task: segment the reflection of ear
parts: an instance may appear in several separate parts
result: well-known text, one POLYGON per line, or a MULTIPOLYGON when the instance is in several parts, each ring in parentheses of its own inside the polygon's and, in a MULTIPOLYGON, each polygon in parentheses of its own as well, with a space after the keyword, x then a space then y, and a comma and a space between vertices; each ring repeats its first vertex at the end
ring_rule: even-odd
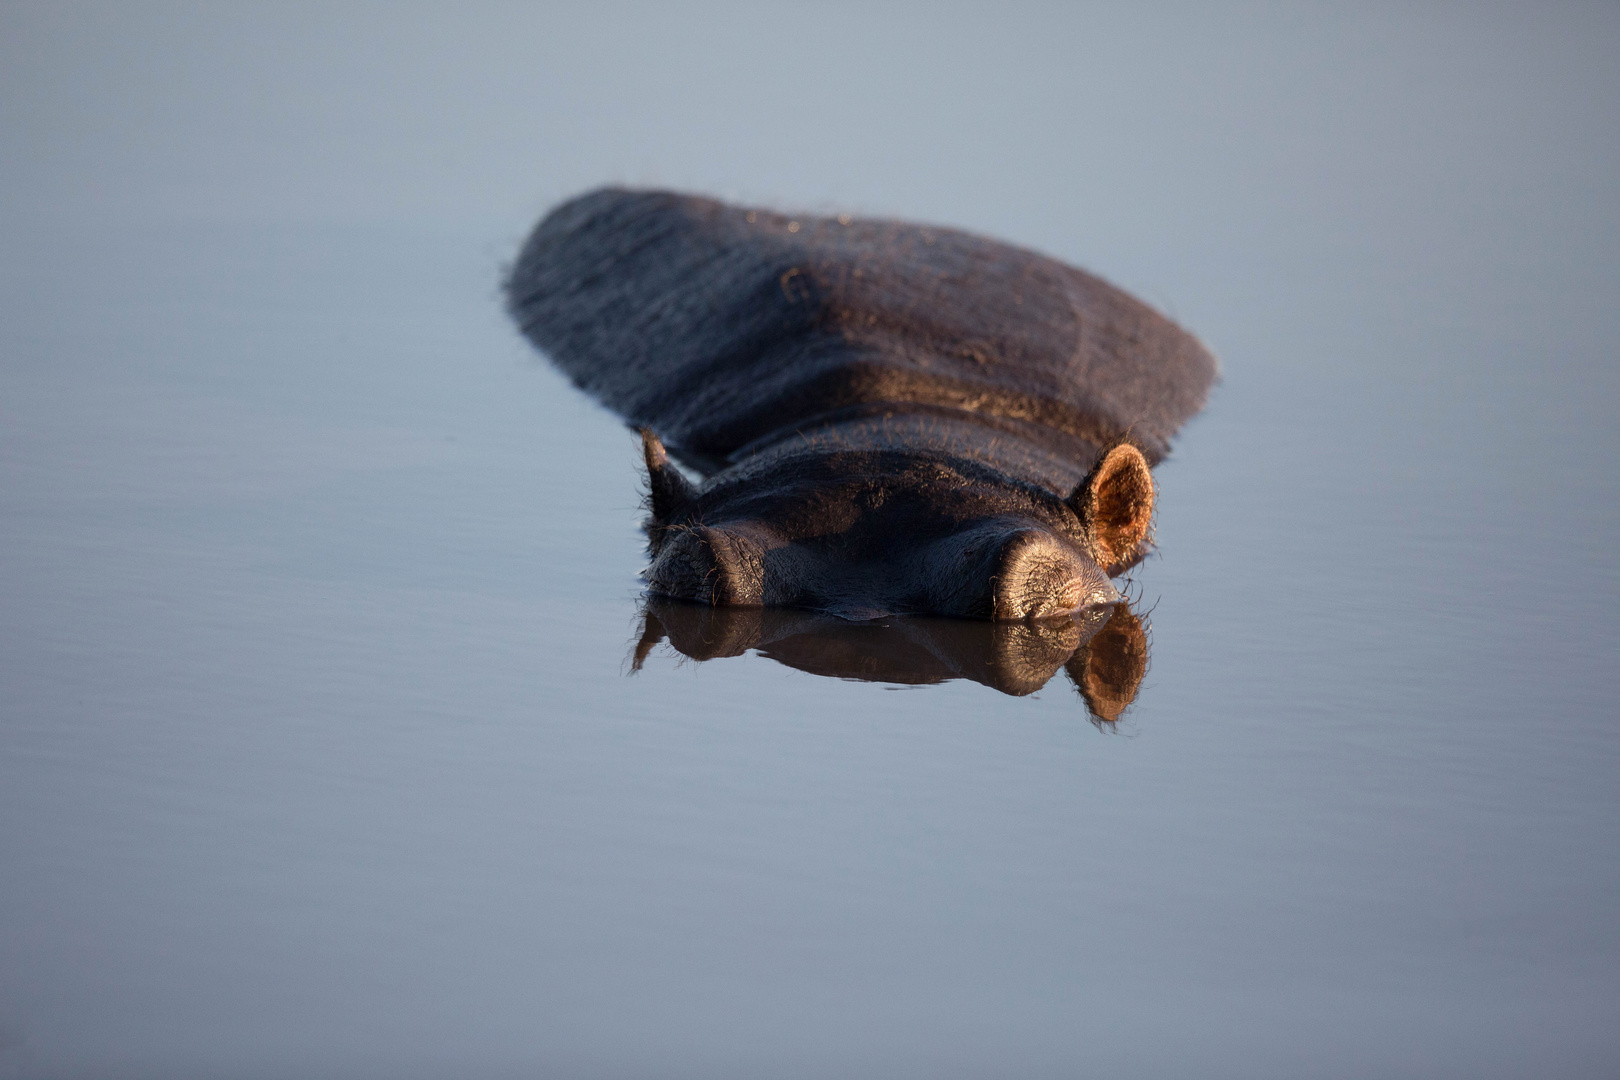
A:
POLYGON ((632 653, 631 672, 640 671, 646 659, 653 649, 666 638, 666 632, 661 622, 651 608, 644 605, 642 612, 643 623, 641 633, 632 653))
POLYGON ((658 527, 666 525, 695 497, 692 485, 670 463, 664 446, 659 438, 648 429, 642 428, 640 432, 648 475, 650 508, 649 535, 656 552, 660 537, 658 527))
POLYGON ((1146 672, 1148 663, 1148 640, 1141 621, 1124 602, 1116 605, 1107 624, 1069 660, 1065 669, 1085 702, 1094 722, 1114 723, 1134 701, 1146 672))
POLYGON ((1120 442, 1105 451, 1068 500, 1090 539, 1099 565, 1111 576, 1121 573, 1144 555, 1154 507, 1154 485, 1147 460, 1137 448, 1126 442, 1120 442))

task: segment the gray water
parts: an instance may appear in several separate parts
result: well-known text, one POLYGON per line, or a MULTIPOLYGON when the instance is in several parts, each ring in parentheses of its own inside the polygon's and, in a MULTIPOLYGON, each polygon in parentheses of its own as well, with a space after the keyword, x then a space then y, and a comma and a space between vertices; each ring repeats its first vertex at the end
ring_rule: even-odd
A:
POLYGON ((0 26, 0 1075, 19 1077, 1607 1077, 1620 1073, 1620 434, 1620 16, 1614 7, 1155 10, 893 8, 245 11, 5 6, 0 26), (1224 380, 1161 470, 1160 549, 1131 586, 1151 624, 1152 667, 1131 711, 1100 731, 1063 676, 1021 698, 967 680, 915 687, 817 677, 755 654, 696 662, 660 645, 633 674, 641 561, 635 440, 527 351, 499 310, 501 267, 546 206, 600 182, 671 186, 785 207, 900 215, 982 231, 1088 266, 1170 312, 1219 353, 1224 380))

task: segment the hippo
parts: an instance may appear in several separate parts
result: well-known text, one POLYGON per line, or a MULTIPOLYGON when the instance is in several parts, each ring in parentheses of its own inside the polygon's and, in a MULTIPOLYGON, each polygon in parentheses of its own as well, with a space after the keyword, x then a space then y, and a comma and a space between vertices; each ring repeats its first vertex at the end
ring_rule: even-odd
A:
POLYGON ((647 477, 647 586, 650 594, 719 607, 800 609, 855 622, 907 615, 1015 622, 1070 617, 1122 601, 1113 582, 1151 551, 1155 488, 1152 473, 1183 423, 1202 408, 1218 369, 1199 340, 1145 304, 1098 278, 1041 254, 962 231, 890 220, 786 214, 670 192, 605 188, 574 198, 548 213, 524 243, 506 282, 507 307, 524 334, 580 388, 639 430, 647 477))

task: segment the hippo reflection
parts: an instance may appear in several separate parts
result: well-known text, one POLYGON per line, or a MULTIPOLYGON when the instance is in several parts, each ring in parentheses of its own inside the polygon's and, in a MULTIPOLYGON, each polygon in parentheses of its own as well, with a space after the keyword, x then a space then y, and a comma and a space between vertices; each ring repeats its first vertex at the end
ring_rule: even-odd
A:
POLYGON ((679 653, 699 661, 739 656, 750 650, 794 668, 820 676, 911 685, 967 679, 1019 697, 1043 688, 1061 666, 1080 694, 1094 722, 1112 725, 1134 700, 1148 665, 1147 638, 1142 623, 1127 603, 1086 610, 1072 618, 1006 622, 989 622, 927 617, 904 617, 858 622, 802 611, 705 605, 655 596, 646 598, 642 633, 633 654, 633 668, 638 671, 655 646, 666 639, 679 653))
POLYGON ((1193 337, 1150 308, 1090 274, 1025 250, 969 234, 884 220, 794 217, 663 192, 602 190, 554 209, 530 236, 507 281, 509 308, 527 335, 582 388, 641 430, 648 488, 649 591, 717 606, 796 608, 862 620, 912 613, 998 621, 1038 620, 1107 610, 1121 598, 1111 582, 1150 551, 1155 489, 1151 472, 1182 423, 1201 408, 1216 371, 1213 358, 1193 337), (694 484, 674 462, 702 474, 694 484))

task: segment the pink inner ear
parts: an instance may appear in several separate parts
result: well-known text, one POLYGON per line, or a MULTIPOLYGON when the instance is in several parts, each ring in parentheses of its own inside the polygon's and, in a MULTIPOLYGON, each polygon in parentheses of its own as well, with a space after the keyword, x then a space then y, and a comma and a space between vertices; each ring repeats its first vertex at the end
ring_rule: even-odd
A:
POLYGON ((1154 501, 1153 479, 1145 458, 1133 446, 1121 445, 1111 450, 1098 469, 1092 488, 1093 502, 1092 524, 1094 541, 1110 565, 1122 562, 1131 556, 1148 533, 1151 524, 1154 501))

